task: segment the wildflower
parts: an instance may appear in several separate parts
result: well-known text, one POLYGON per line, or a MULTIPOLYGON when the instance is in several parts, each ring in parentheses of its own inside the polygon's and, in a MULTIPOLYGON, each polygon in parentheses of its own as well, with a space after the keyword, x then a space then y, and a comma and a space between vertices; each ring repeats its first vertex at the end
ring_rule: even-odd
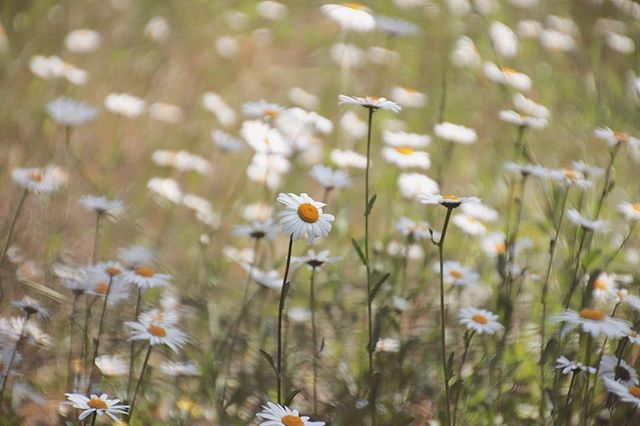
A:
POLYGON ((531 88, 532 82, 529 76, 523 73, 517 71, 512 68, 506 67, 500 68, 495 64, 491 62, 485 62, 483 69, 485 76, 491 80, 497 83, 511 86, 519 91, 528 92, 531 88))
POLYGON ((482 241, 481 240, 481 245, 486 254, 493 257, 497 256, 504 255, 506 251, 506 240, 504 234, 500 232, 493 232, 484 237, 482 241))
POLYGON ((626 321, 608 316, 598 309, 584 308, 577 312, 569 309, 551 318, 552 322, 562 322, 566 323, 561 333, 565 335, 573 329, 579 326, 583 332, 588 333, 595 338, 602 334, 610 338, 621 338, 627 335, 630 328, 630 323, 626 321))
POLYGON ((219 130, 215 130, 211 132, 210 136, 216 147, 225 152, 239 152, 243 150, 245 146, 241 139, 235 137, 223 131, 219 130))
POLYGON ((545 106, 541 105, 519 93, 518 93, 513 96, 513 102, 516 109, 523 114, 533 117, 543 119, 548 119, 550 115, 549 110, 545 106))
POLYGON ((56 166, 49 166, 44 168, 17 168, 12 171, 12 178, 16 184, 27 190, 38 193, 52 193, 58 191, 67 181, 67 174, 63 170, 56 166))
POLYGON ((602 301, 608 300, 616 296, 617 286, 613 276, 605 273, 600 273, 594 282, 593 287, 593 295, 595 299, 602 301))
POLYGON ((462 213, 453 216, 452 223, 462 230, 464 232, 470 235, 475 236, 482 235, 486 233, 486 227, 477 219, 469 215, 462 213))
POLYGON ((262 99, 254 102, 248 102, 242 105, 242 112, 246 115, 253 118, 270 119, 275 119, 285 108, 277 104, 265 101, 266 100, 262 99))
POLYGON ((29 66, 31 71, 37 76, 47 80, 51 79, 64 78, 73 84, 78 85, 84 85, 88 80, 88 75, 86 71, 76 67, 73 65, 65 62, 57 56, 52 56, 48 57, 40 55, 35 55, 30 59, 29 66))
MULTIPOLYGON (((474 271, 469 267, 464 266, 458 262, 454 261, 445 261, 443 264, 443 274, 445 283, 462 287, 473 286, 478 284, 480 278, 478 273, 474 271)), ((436 263, 433 268, 435 273, 440 273, 440 266, 436 263)))
POLYGON ((512 58, 518 53, 518 39, 515 33, 506 25, 498 21, 491 22, 489 29, 489 35, 496 52, 501 56, 508 58, 512 58))
POLYGON ((327 166, 321 165, 315 165, 310 172, 310 176, 326 190, 338 189, 350 186, 352 182, 350 177, 347 172, 339 169, 333 169, 327 166))
POLYGON ((563 32, 551 29, 542 29, 539 35, 540 44, 546 49, 552 51, 558 51, 567 52, 573 50, 577 43, 572 35, 563 33, 563 32))
POLYGON ((428 194, 424 194, 418 197, 422 204, 439 204, 445 207, 450 208, 456 208, 464 204, 471 203, 475 203, 480 201, 480 199, 476 197, 460 197, 452 195, 428 194))
POLYGON ((326 205, 320 202, 316 202, 305 193, 299 195, 280 193, 277 200, 286 206, 285 210, 280 213, 280 224, 284 233, 291 236, 294 240, 298 240, 305 236, 308 238, 308 243, 312 245, 314 238, 326 236, 331 229, 331 222, 335 220, 334 215, 323 213, 322 208, 326 205))
POLYGON ((339 95, 338 105, 348 104, 355 105, 359 105, 365 108, 375 111, 379 109, 387 110, 392 111, 397 113, 401 111, 401 107, 396 103, 385 98, 372 96, 366 97, 359 97, 353 96, 339 95))
POLYGON ((410 147, 384 147, 382 150, 382 155, 385 160, 386 161, 397 166, 402 169, 407 168, 420 168, 425 170, 429 169, 431 162, 429 154, 427 152, 417 151, 410 147))
POLYGON ((170 27, 167 19, 161 16, 155 16, 146 23, 144 30, 144 34, 152 40, 156 42, 163 42, 167 40, 170 34, 170 27))
POLYGON ((97 214, 100 215, 106 214, 112 216, 116 216, 120 214, 124 211, 124 206, 121 200, 110 200, 103 196, 96 196, 88 195, 84 196, 80 199, 80 204, 87 209, 92 211, 97 214))
POLYGON ((145 101, 134 96, 124 93, 110 93, 105 99, 104 104, 106 108, 114 113, 130 118, 137 118, 143 113, 146 107, 145 101))
POLYGON ((198 368, 194 363, 186 362, 188 363, 164 361, 160 366, 160 370, 163 374, 176 377, 197 376, 201 374, 198 368))
POLYGON ((400 351, 401 345, 399 339, 388 338, 379 339, 376 343, 375 348, 376 351, 381 352, 396 353, 400 351))
POLYGON ((431 138, 427 135, 418 134, 399 131, 395 132, 387 130, 383 131, 383 139, 386 144, 393 147, 406 147, 415 149, 418 148, 426 148, 431 142, 431 138))
POLYGON ((471 307, 460 309, 459 316, 460 323, 469 329, 480 334, 487 334, 492 335, 500 331, 505 328, 498 321, 498 316, 492 312, 482 309, 471 307))
POLYGON ((268 219, 264 221, 255 221, 250 225, 236 225, 233 230, 233 235, 238 236, 248 236, 257 240, 264 238, 269 241, 275 238, 279 230, 279 226, 274 223, 272 219, 268 219))
POLYGON ((619 382, 628 388, 638 385, 639 381, 636 370, 624 360, 611 355, 604 355, 600 363, 599 374, 603 379, 605 378, 619 382))
POLYGON ((172 124, 176 124, 179 123, 183 120, 184 116, 182 109, 179 106, 163 102, 155 102, 150 105, 148 112, 151 118, 160 121, 172 124))
POLYGON ((640 220, 640 203, 622 202, 618 204, 618 211, 628 220, 640 220))
POLYGON ((337 22, 341 27, 343 31, 367 32, 373 30, 376 25, 376 21, 371 12, 366 6, 356 3, 344 3, 342 4, 327 4, 322 6, 321 9, 325 15, 337 22))
POLYGON ((68 33, 65 38, 65 47, 69 50, 76 53, 86 53, 94 51, 98 48, 101 42, 101 38, 99 33, 93 30, 87 29, 77 29, 79 30, 74 30, 68 33))
POLYGON ((285 156, 291 154, 291 147, 284 139, 279 131, 268 124, 257 120, 245 121, 240 132, 241 135, 254 150, 259 153, 265 153, 285 156))
POLYGON ((75 409, 76 408, 84 411, 79 416, 79 420, 83 420, 94 413, 97 416, 101 416, 105 414, 115 421, 119 421, 117 414, 126 414, 129 407, 128 405, 117 404, 121 401, 118 399, 109 399, 107 394, 103 394, 100 396, 93 394, 88 398, 84 395, 71 393, 65 393, 65 395, 75 409))
POLYGON ((335 263, 341 260, 343 257, 335 256, 330 256, 330 251, 326 250, 316 253, 313 249, 309 249, 306 255, 301 257, 292 257, 291 260, 294 263, 302 264, 306 264, 309 269, 318 268, 328 263, 329 264, 335 263))
POLYGON ((236 114, 233 109, 229 106, 221 96, 215 93, 207 92, 203 96, 202 101, 205 108, 216 116, 219 123, 224 127, 230 127, 236 124, 237 118, 236 114))
POLYGON ((150 288, 161 287, 169 285, 171 278, 171 276, 167 274, 158 273, 153 269, 147 266, 140 265, 131 270, 124 272, 123 280, 136 284, 142 290, 150 288))
POLYGON ((590 220, 586 218, 582 217, 578 211, 574 209, 568 209, 566 215, 568 220, 574 224, 579 226, 585 229, 595 232, 605 232, 609 229, 609 225, 606 221, 598 220, 590 220))
POLYGON ((476 219, 489 222, 494 222, 498 220, 498 212, 494 209, 479 201, 474 203, 468 203, 461 205, 461 212, 476 219))
POLYGON ((202 175, 206 175, 210 173, 211 168, 208 160, 200 156, 196 155, 184 150, 176 151, 178 152, 167 150, 156 150, 152 155, 152 161, 159 166, 172 167, 183 172, 190 171, 194 171, 202 175))
POLYGON ((555 369, 561 369, 562 374, 567 374, 570 372, 576 372, 580 371, 584 372, 588 374, 595 374, 597 368, 583 365, 581 362, 572 361, 564 356, 560 356, 556 361, 555 369))
POLYGON ((287 310, 287 315, 292 321, 301 323, 305 323, 310 321, 312 317, 312 311, 304 307, 293 307, 287 310))
POLYGON ((434 195, 438 193, 439 189, 438 184, 432 179, 425 175, 418 173, 401 173, 397 182, 399 190, 403 197, 412 200, 419 200, 422 195, 429 194, 434 195))
POLYGON ((513 173, 517 173, 525 176, 532 175, 541 178, 547 178, 551 177, 551 173, 548 169, 544 167, 539 165, 529 164, 521 164, 510 162, 506 162, 504 166, 505 170, 513 173))
POLYGON ((26 296, 20 300, 11 302, 11 304, 19 309, 28 317, 32 315, 38 316, 42 318, 49 318, 50 316, 49 311, 45 308, 36 300, 30 297, 26 296))
POLYGON ((331 152, 331 161, 341 168, 345 168, 366 169, 366 157, 359 154, 351 150, 347 150, 333 149, 331 152))
POLYGON ((593 165, 590 165, 582 161, 573 161, 572 164, 573 170, 582 173, 585 177, 585 179, 589 177, 595 177, 600 176, 604 174, 604 169, 593 165))
POLYGON ((594 130, 595 137, 604 141, 610 146, 623 145, 627 145, 632 148, 637 149, 640 147, 640 139, 629 135, 628 133, 620 131, 615 131, 609 128, 603 128, 599 127, 594 130))
POLYGON ((154 260, 155 256, 154 252, 150 249, 146 247, 138 245, 128 247, 119 249, 118 252, 118 257, 128 269, 135 269, 135 267, 147 264, 149 264, 154 260))
POLYGON ((382 15, 376 15, 375 19, 376 21, 376 28, 380 31, 394 37, 415 35, 420 32, 420 27, 413 23, 398 18, 394 18, 382 15))
POLYGON ((163 322, 141 321, 134 321, 125 322, 126 325, 132 329, 132 333, 128 340, 147 340, 151 346, 160 345, 166 345, 175 352, 187 342, 186 334, 172 325, 163 322))
POLYGON ((324 426, 326 422, 320 421, 310 421, 308 416, 300 416, 298 410, 289 408, 289 407, 267 401, 267 405, 262 407, 263 409, 261 412, 257 413, 257 417, 265 421, 260 423, 261 426, 324 426))
POLYGON ((96 108, 86 103, 63 97, 59 97, 53 101, 49 102, 46 107, 47 112, 52 118, 56 122, 63 125, 73 127, 81 125, 95 118, 97 114, 96 108))
POLYGON ((412 241, 419 241, 427 239, 430 237, 430 227, 428 223, 419 221, 414 221, 406 217, 402 216, 396 222, 395 227, 400 233, 402 235, 406 237, 412 241))
POLYGON ((183 195, 179 185, 174 179, 168 178, 161 178, 155 177, 148 181, 147 188, 153 192, 161 197, 170 201, 176 204, 182 203, 181 202, 183 195))
POLYGON ((628 387, 620 383, 609 378, 603 378, 603 382, 607 391, 614 394, 618 396, 621 401, 630 403, 634 404, 636 408, 640 407, 640 387, 636 386, 628 387))
POLYGON ((95 358, 95 364, 103 375, 110 377, 126 376, 129 371, 129 364, 127 360, 120 356, 116 355, 113 356, 109 355, 102 355, 95 358))
POLYGON ((288 90, 288 96, 291 102, 304 108, 312 110, 317 108, 319 105, 319 100, 317 96, 309 92, 302 88, 298 87, 294 87, 288 90))
POLYGON ((454 49, 451 55, 451 60, 454 65, 461 68, 477 69, 481 64, 482 60, 472 39, 466 36, 461 36, 456 42, 454 49))
POLYGON ((590 188, 593 185, 592 182, 585 178, 584 175, 576 170, 566 169, 561 169, 557 170, 546 170, 546 176, 560 182, 562 185, 567 186, 571 185, 583 190, 590 188))
POLYGON ((391 91, 391 98, 401 106, 405 108, 419 108, 423 107, 426 103, 428 98, 427 95, 414 89, 405 87, 395 86, 391 91))
POLYGON ((503 110, 499 112, 499 116, 500 120, 508 123, 513 124, 519 127, 524 127, 534 129, 541 129, 547 126, 548 122, 545 118, 542 118, 527 116, 511 110, 503 110))
POLYGON ((242 267, 247 271, 250 272, 250 276, 253 281, 262 286, 268 289, 279 290, 282 288, 282 277, 277 270, 272 270, 264 271, 250 265, 246 263, 241 263, 242 267))
POLYGON ((447 122, 443 122, 435 125, 434 132, 439 138, 452 142, 462 144, 474 144, 477 140, 477 135, 475 130, 473 129, 447 122))

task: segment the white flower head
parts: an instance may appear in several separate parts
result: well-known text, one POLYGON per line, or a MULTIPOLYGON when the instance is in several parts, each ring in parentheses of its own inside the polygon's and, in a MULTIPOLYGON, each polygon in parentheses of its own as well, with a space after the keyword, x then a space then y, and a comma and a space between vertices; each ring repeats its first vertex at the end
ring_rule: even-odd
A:
POLYGON ((60 97, 50 102, 46 106, 47 113, 51 116, 53 120, 63 125, 73 127, 81 125, 94 119, 97 114, 97 109, 89 104, 64 97, 60 97))
POLYGON ((333 169, 330 167, 318 164, 313 167, 310 172, 310 176, 326 190, 338 189, 350 186, 352 181, 348 173, 339 169, 333 169))
POLYGON ((88 397, 80 394, 66 393, 65 395, 73 407, 78 409, 83 410, 77 419, 82 420, 93 414, 97 416, 108 415, 113 421, 119 421, 118 414, 127 414, 129 406, 120 404, 119 405, 120 399, 109 399, 107 394, 103 394, 98 397, 97 395, 93 394, 88 397))
POLYGON ((560 356, 556 361, 555 369, 561 369, 562 374, 567 374, 570 372, 576 372, 580 371, 584 372, 588 374, 593 374, 596 372, 596 368, 583 365, 582 363, 570 360, 564 356, 560 356))
POLYGON ((331 152, 331 161, 341 168, 347 168, 360 169, 364 170, 366 167, 366 157, 355 152, 350 150, 333 149, 331 152))
POLYGON ((14 182, 23 188, 36 193, 52 193, 57 191, 67 183, 68 178, 67 173, 57 166, 48 166, 44 168, 17 168, 13 170, 11 175, 14 182))
POLYGON ((635 385, 630 387, 625 386, 625 385, 610 378, 604 377, 602 380, 604 384, 607 391, 616 395, 617 395, 620 400, 635 405, 635 408, 640 408, 640 387, 635 385))
POLYGON ((637 371, 623 359, 620 359, 615 356, 606 354, 602 358, 599 370, 599 375, 603 378, 609 378, 607 379, 615 380, 628 388, 638 385, 639 381, 637 371))
POLYGON ((427 195, 435 196, 439 190, 438 184, 434 180, 423 174, 417 173, 402 173, 398 178, 397 184, 400 191, 404 198, 412 200, 420 200, 422 196, 427 195))
POLYGON ((477 134, 475 130, 464 126, 458 125, 448 122, 444 122, 435 125, 434 132, 439 138, 452 142, 460 144, 474 144, 477 140, 477 134))
POLYGON ((460 213, 452 216, 452 223, 464 232, 472 236, 478 236, 482 235, 486 233, 486 227, 481 221, 474 217, 470 215, 464 213, 460 213))
POLYGON ((382 97, 369 96, 367 97, 359 97, 353 96, 339 95, 338 100, 339 105, 349 104, 354 105, 359 105, 363 107, 367 108, 373 111, 380 109, 392 111, 397 113, 401 111, 402 108, 397 103, 382 97))
POLYGON ((65 38, 65 47, 72 52, 81 53, 86 53, 94 51, 98 48, 101 42, 101 35, 96 31, 88 29, 77 29, 79 30, 74 30, 68 33, 65 38))
POLYGON ((309 269, 313 269, 318 268, 326 264, 331 264, 339 261, 343 258, 339 256, 331 256, 329 250, 324 250, 317 253, 312 249, 309 249, 306 255, 301 257, 292 257, 291 262, 301 264, 306 264, 309 269))
POLYGON ((630 323, 626 321, 608 316, 598 309, 584 308, 577 312, 569 309, 551 318, 552 322, 561 322, 565 323, 562 333, 563 336, 575 328, 579 326, 583 332, 588 333, 595 338, 603 334, 610 338, 621 338, 626 336, 630 330, 630 323))
POLYGON ((583 217, 577 210, 572 208, 567 211, 566 215, 568 220, 575 225, 579 226, 585 229, 595 232, 606 232, 609 228, 608 222, 601 220, 591 220, 583 217))
POLYGON ((280 193, 277 199, 279 202, 285 205, 285 210, 279 214, 280 220, 279 222, 284 233, 291 236, 294 240, 298 240, 306 236, 309 244, 312 244, 315 238, 327 236, 331 228, 331 223, 335 219, 333 215, 325 213, 321 210, 326 204, 315 201, 305 193, 298 195, 291 193, 280 193))
POLYGON ((103 196, 85 195, 80 200, 80 204, 87 209, 90 210, 99 215, 103 215, 118 216, 124 212, 124 205, 122 201, 118 200, 110 200, 103 196))
POLYGON ((459 316, 460 323, 469 329, 479 334, 487 334, 492 335, 504 329, 503 325, 498 322, 498 316, 492 312, 482 309, 471 307, 460 309, 459 316))
POLYGON ((105 99, 104 104, 107 109, 114 113, 130 118, 137 118, 145 111, 146 105, 145 101, 132 95, 124 93, 110 93, 105 99))
POLYGON ((456 208, 463 204, 480 202, 480 199, 476 197, 459 197, 455 195, 426 194, 425 194, 418 197, 422 204, 439 204, 445 207, 450 208, 456 208))
POLYGON ((403 107, 408 108, 419 108, 423 107, 426 103, 428 98, 427 95, 414 89, 405 87, 395 86, 391 91, 391 98, 396 102, 403 107))
POLYGON ((343 31, 366 32, 372 31, 376 25, 376 21, 369 8, 361 4, 355 3, 345 3, 343 4, 326 4, 321 7, 322 12, 340 25, 343 31))
POLYGON ((527 92, 531 89, 532 83, 531 78, 525 74, 517 71, 509 67, 499 67, 495 64, 491 62, 485 62, 483 69, 485 76, 491 80, 497 83, 510 86, 522 92, 527 92))
POLYGON ((133 322, 125 322, 125 324, 132 329, 132 333, 128 340, 139 340, 148 341, 151 346, 160 345, 165 345, 177 353, 179 349, 187 342, 186 334, 174 326, 163 322, 157 322, 145 320, 140 320, 133 322))
MULTIPOLYGON (((478 284, 480 277, 478 273, 471 268, 463 265, 455 261, 445 261, 443 264, 443 274, 445 283, 463 287, 474 286, 478 284)), ((439 273, 441 268, 437 262, 433 265, 434 272, 439 273)))
POLYGON ((289 408, 289 407, 271 402, 267 402, 267 405, 263 406, 263 410, 257 414, 257 417, 264 421, 260 422, 260 426, 324 426, 326 422, 320 421, 310 421, 308 416, 300 416, 298 410, 289 408))

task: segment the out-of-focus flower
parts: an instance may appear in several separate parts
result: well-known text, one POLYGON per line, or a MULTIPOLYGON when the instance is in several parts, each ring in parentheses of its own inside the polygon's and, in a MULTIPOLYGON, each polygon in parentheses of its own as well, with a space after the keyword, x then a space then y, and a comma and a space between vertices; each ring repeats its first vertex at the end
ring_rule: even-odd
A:
POLYGON ((130 118, 137 118, 145 111, 146 105, 145 101, 134 96, 124 93, 110 93, 105 99, 104 104, 107 109, 117 114, 130 118))
POLYGON ((68 33, 65 38, 65 45, 68 50, 78 53, 85 53, 95 51, 99 46, 101 42, 100 34, 96 31, 88 29, 77 29, 79 30, 74 30, 68 33))
POLYGON ((366 157, 363 156, 353 151, 345 150, 333 149, 331 152, 331 161, 341 168, 349 168, 360 169, 364 170, 366 167, 366 157))
POLYGON ((436 182, 427 176, 419 173, 402 173, 398 178, 398 187, 403 197, 412 200, 418 200, 421 195, 426 194, 435 194, 440 190, 436 182))
POLYGON ((506 67, 499 68, 498 66, 491 62, 485 62, 483 69, 485 76, 496 83, 508 85, 520 91, 526 92, 531 89, 532 82, 529 76, 523 73, 517 71, 512 68, 506 67))
POLYGON ((116 199, 110 200, 103 196, 96 196, 89 195, 81 197, 80 204, 87 209, 90 210, 99 215, 103 215, 104 214, 112 216, 117 216, 123 213, 124 209, 124 205, 122 201, 116 199))
POLYGON ((65 97, 61 97, 48 103, 46 109, 51 118, 60 124, 73 127, 81 125, 95 118, 97 114, 97 109, 88 104, 65 97))
POLYGON ((390 17, 382 15, 376 15, 375 17, 377 30, 385 33, 391 36, 396 37, 409 36, 414 35, 420 32, 420 27, 413 23, 402 19, 390 17))
POLYGON ((491 23, 489 30, 489 34, 493 45, 497 53, 501 56, 508 58, 512 58, 518 53, 518 39, 515 33, 506 25, 498 21, 495 21, 491 23))
POLYGON ((182 110, 179 106, 167 103, 161 102, 155 102, 150 105, 148 113, 153 119, 164 122, 169 123, 176 124, 182 121, 184 117, 182 110))
POLYGON ((203 175, 209 174, 211 170, 210 162, 203 157, 182 150, 177 152, 166 150, 157 150, 152 155, 152 161, 159 166, 172 167, 183 172, 190 171, 194 171, 203 175))
POLYGON ((144 34, 152 40, 158 42, 165 42, 169 38, 171 30, 167 19, 161 16, 155 16, 146 24, 144 30, 144 34))
POLYGON ((310 176, 326 190, 340 189, 351 185, 351 179, 347 172, 339 169, 333 169, 327 166, 321 165, 315 165, 310 172, 310 176))
POLYGON ((229 107, 229 106, 220 95, 210 92, 206 92, 203 96, 203 104, 205 108, 215 115, 220 124, 224 127, 231 127, 236 123, 237 119, 236 114, 233 109, 229 107))
POLYGON ((67 173, 57 166, 48 166, 44 168, 19 168, 12 170, 11 176, 14 182, 23 188, 36 193, 52 193, 57 191, 67 183, 68 178, 67 173))
POLYGON ((374 29, 376 25, 376 21, 369 8, 361 4, 355 3, 346 3, 342 4, 327 4, 322 6, 321 9, 323 13, 340 25, 343 31, 367 32, 374 29))
POLYGON ((395 86, 391 91, 391 98, 396 102, 403 107, 408 108, 419 108, 423 107, 426 103, 428 98, 427 95, 414 89, 405 87, 395 86))
POLYGON ((440 138, 452 142, 462 144, 474 144, 477 140, 477 134, 474 129, 459 125, 447 122, 445 122, 434 125, 434 133, 440 138))
POLYGON ((478 69, 482 63, 482 59, 472 39, 466 36, 461 36, 456 42, 454 49, 451 55, 451 60, 454 65, 463 68, 478 69))

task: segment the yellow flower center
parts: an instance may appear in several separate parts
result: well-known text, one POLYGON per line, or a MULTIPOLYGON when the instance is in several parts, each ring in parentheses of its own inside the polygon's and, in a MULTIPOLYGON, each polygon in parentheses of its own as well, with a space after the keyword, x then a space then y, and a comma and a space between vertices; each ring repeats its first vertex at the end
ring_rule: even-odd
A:
POLYGON ((264 113, 265 116, 268 116, 273 118, 278 116, 279 115, 279 111, 271 109, 266 109, 264 113))
POLYGON ((496 252, 499 254, 504 254, 506 251, 506 245, 504 242, 500 242, 496 244, 496 252))
POLYGON ((106 409, 109 407, 108 406, 105 401, 95 398, 91 398, 87 403, 87 404, 90 408, 97 409, 106 409))
POLYGON ((594 287, 599 290, 605 290, 609 287, 608 286, 605 280, 601 278, 597 278, 594 283, 594 287))
POLYGON ((96 291, 100 294, 106 295, 109 289, 109 284, 107 283, 101 282, 103 283, 99 283, 96 288, 96 291))
POLYGON ((515 73, 518 72, 514 69, 510 67, 502 67, 501 69, 503 73, 515 73))
POLYGON ((635 397, 638 398, 640 398, 640 387, 636 386, 632 386, 634 387, 629 388, 629 393, 635 397))
POLYGON ((166 337, 167 334, 166 329, 160 326, 156 325, 152 325, 147 328, 147 331, 152 335, 158 337, 166 337))
POLYGON ((477 323, 483 325, 487 324, 488 322, 488 320, 484 315, 480 314, 475 314, 472 316, 472 320, 477 323))
POLYGON ((108 274, 113 276, 118 275, 122 273, 122 271, 117 268, 113 267, 109 267, 105 269, 108 274))
POLYGON ((640 212, 640 203, 634 203, 633 205, 632 203, 632 207, 636 212, 640 212))
POLYGON ((409 147, 397 147, 395 148, 398 153, 405 155, 409 155, 415 152, 415 151, 413 148, 409 147))
POLYGON ((138 275, 149 278, 155 276, 155 272, 153 270, 153 269, 146 267, 140 266, 135 268, 135 273, 138 275))
POLYGON ((456 202, 460 201, 458 197, 454 195, 443 195, 442 197, 444 201, 447 201, 456 202))
POLYGON ((303 421, 300 417, 292 415, 286 415, 281 418, 281 422, 286 426, 304 426, 304 422, 303 421))
POLYGON ((628 142, 629 138, 629 135, 625 132, 618 131, 614 131, 613 133, 615 138, 620 142, 628 142))
POLYGON ((300 204, 297 211, 300 218, 305 222, 310 223, 314 223, 318 221, 320 216, 319 211, 313 204, 309 203, 300 204))
POLYGON ((578 176, 576 171, 568 169, 564 169, 563 172, 565 177, 570 180, 576 180, 578 176))
POLYGON ((596 309, 584 308, 579 311, 579 316, 582 318, 591 320, 596 321, 603 321, 605 317, 605 314, 601 311, 596 309))
POLYGON ((634 331, 636 330, 632 330, 628 332, 628 336, 630 337, 634 337, 634 338, 638 336, 638 332, 634 331))
POLYGON ((459 271, 455 270, 453 270, 449 272, 450 275, 456 279, 460 279, 463 278, 463 273, 459 271))
POLYGON ((30 177, 32 181, 36 182, 40 182, 44 179, 43 178, 42 174, 38 172, 33 172, 30 177))

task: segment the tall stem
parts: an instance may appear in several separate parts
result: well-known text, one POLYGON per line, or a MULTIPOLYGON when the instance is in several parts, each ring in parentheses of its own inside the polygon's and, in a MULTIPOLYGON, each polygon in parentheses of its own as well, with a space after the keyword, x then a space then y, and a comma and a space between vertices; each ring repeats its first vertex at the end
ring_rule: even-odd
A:
POLYGON ((94 240, 92 253, 91 262, 93 264, 95 264, 97 256, 98 241, 99 231, 100 221, 102 216, 101 212, 96 215, 96 219, 94 235, 94 240))
POLYGON ((317 387, 318 365, 318 360, 317 333, 315 313, 315 275, 316 267, 312 267, 310 278, 310 306, 311 314, 312 336, 313 358, 313 403, 314 415, 317 416, 317 408, 318 404, 317 397, 317 387))
MULTIPOLYGON (((590 375, 585 373, 585 384, 583 404, 582 421, 583 426, 586 426, 588 422, 589 402, 589 383, 590 375)), ((585 366, 588 367, 590 363, 590 355, 591 347, 593 339, 591 334, 587 334, 586 339, 585 362, 585 366)))
MULTIPOLYGON (((561 414, 561 419, 568 418, 570 417, 570 413, 568 411, 571 395, 576 379, 576 374, 578 370, 573 370, 569 388, 567 394, 564 406, 564 410, 561 414)), ((588 375, 587 371, 584 376, 588 375)))
POLYGON ((113 275, 110 274, 107 290, 105 294, 99 323, 98 330, 97 338, 95 342, 93 354, 91 362, 89 366, 89 381, 88 379, 86 394, 89 394, 90 391, 95 369, 95 361, 98 355, 100 342, 101 340, 108 302, 108 298, 111 290, 111 286, 113 281, 113 275))
MULTIPOLYGON (((131 386, 133 378, 133 374, 135 349, 134 345, 136 341, 132 341, 130 347, 130 357, 128 377, 127 386, 127 400, 129 400, 131 386)), ((136 303, 134 321, 137 321, 140 311, 142 295, 142 289, 139 287, 138 289, 136 303)))
POLYGON ((600 214, 601 209, 603 205, 604 200, 611 190, 610 186, 611 174, 614 162, 621 145, 619 141, 609 152, 610 156, 610 160, 606 168, 604 184, 599 198, 594 211, 593 219, 597 220, 600 214))
POLYGON ((128 414, 129 421, 132 418, 136 401, 140 390, 143 379, 148 363, 152 349, 152 345, 149 343, 145 358, 143 364, 139 378, 136 387, 130 407, 128 414))
MULTIPOLYGON (((6 259, 6 255, 10 246, 15 228, 16 223, 28 194, 28 190, 24 189, 21 195, 17 205, 12 215, 9 228, 5 240, 0 258, 0 271, 4 267, 4 263, 6 259)), ((4 293, 0 284, 0 300, 1 302, 4 293)), ((0 283, 1 285, 2 275, 0 274, 0 283)))
POLYGON ((445 327, 446 317, 444 297, 444 243, 449 222, 453 207, 447 207, 447 210, 441 235, 440 240, 438 243, 439 255, 440 277, 440 332, 441 359, 443 372, 445 392, 445 416, 446 424, 451 426, 449 396, 449 379, 447 366, 446 345, 446 332, 445 327))
POLYGON ((72 370, 73 348, 73 330, 75 322, 75 316, 77 307, 77 303, 80 295, 80 293, 74 293, 71 312, 69 318, 69 343, 67 365, 67 388, 74 392, 75 387, 72 388, 74 376, 72 370))
POLYGON ((291 235, 289 239, 288 251, 284 275, 279 304, 278 315, 277 346, 277 372, 276 376, 277 384, 277 396, 278 404, 282 404, 283 388, 282 351, 282 336, 283 314, 285 305, 285 301, 288 290, 288 284, 287 280, 290 267, 293 241, 293 235, 291 235))
MULTIPOLYGON (((462 371, 469 352, 471 341, 476 331, 470 331, 465 334, 463 355, 461 359, 459 369, 458 376, 458 380, 462 380, 462 371)), ((457 391, 454 398, 452 414, 452 424, 455 426, 456 424, 458 403, 462 387, 460 386, 457 391)))
POLYGON ((569 291, 565 298, 564 303, 564 308, 569 308, 573 294, 580 280, 578 276, 580 268, 580 260, 584 246, 587 234, 589 230, 582 226, 582 233, 577 252, 575 258, 575 266, 573 272, 569 291))

